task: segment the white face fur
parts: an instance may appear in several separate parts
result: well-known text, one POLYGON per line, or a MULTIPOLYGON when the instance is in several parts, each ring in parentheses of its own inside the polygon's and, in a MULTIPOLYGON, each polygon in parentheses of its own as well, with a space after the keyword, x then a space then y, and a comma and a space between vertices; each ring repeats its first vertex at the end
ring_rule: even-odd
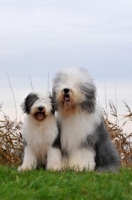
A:
POLYGON ((50 102, 45 100, 46 99, 39 99, 37 100, 36 100, 34 104, 33 104, 31 108, 30 113, 35 116, 35 117, 38 121, 42 121, 47 115, 51 113, 51 111, 52 107, 50 102))
POLYGON ((44 92, 46 93, 30 93, 26 98, 23 105, 22 106, 25 113, 33 115, 36 120, 40 121, 44 120, 47 115, 51 114, 51 112, 53 112, 52 100, 50 95, 49 92, 44 92))
POLYGON ((54 80, 53 89, 53 96, 54 100, 59 108, 61 107, 65 112, 73 110, 72 111, 80 107, 81 105, 81 109, 83 108, 92 112, 94 111, 95 102, 96 90, 94 83, 92 79, 86 70, 79 68, 69 68, 71 69, 67 69, 63 70, 57 74, 54 80))
POLYGON ((65 110, 72 109, 79 104, 85 100, 85 96, 83 92, 81 91, 80 90, 78 87, 74 86, 72 87, 68 85, 64 86, 66 85, 62 85, 62 86, 57 88, 56 93, 56 100, 60 105, 62 102, 62 106, 63 105, 65 110))

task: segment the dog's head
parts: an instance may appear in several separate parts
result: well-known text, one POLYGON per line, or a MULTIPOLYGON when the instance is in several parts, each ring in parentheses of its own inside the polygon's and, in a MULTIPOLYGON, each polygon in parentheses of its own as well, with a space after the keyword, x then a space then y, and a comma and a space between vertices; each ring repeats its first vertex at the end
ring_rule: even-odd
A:
POLYGON ((50 93, 47 91, 46 91, 41 94, 42 93, 30 93, 25 99, 23 104, 21 105, 24 112, 25 113, 32 115, 37 121, 43 121, 46 117, 47 116, 52 113, 53 115, 55 111, 54 112, 54 107, 52 99, 50 93))
POLYGON ((67 68, 57 73, 56 76, 53 81, 53 98, 55 102, 56 106, 56 109, 60 109, 58 108, 60 107, 65 111, 67 112, 72 110, 76 110, 78 107, 85 110, 90 113, 94 112, 95 108, 96 100, 96 88, 94 84, 93 80, 85 69, 79 68, 67 68))

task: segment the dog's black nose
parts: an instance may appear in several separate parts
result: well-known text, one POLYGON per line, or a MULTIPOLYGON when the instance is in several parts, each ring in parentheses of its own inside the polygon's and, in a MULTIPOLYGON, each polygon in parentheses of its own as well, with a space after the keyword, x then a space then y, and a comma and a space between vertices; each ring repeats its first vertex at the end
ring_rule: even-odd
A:
POLYGON ((69 89, 68 88, 64 88, 63 92, 64 90, 64 93, 68 93, 69 91, 69 89))
POLYGON ((43 109, 42 105, 41 107, 40 105, 38 108, 39 111, 42 111, 43 109))

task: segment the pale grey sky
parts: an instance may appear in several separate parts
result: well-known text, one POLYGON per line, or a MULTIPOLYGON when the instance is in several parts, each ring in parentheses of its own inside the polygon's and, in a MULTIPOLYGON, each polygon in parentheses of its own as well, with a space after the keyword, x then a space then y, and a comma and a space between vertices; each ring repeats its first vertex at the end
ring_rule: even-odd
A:
POLYGON ((20 105, 27 94, 31 91, 31 87, 29 77, 31 75, 34 89, 42 89, 47 87, 48 77, 48 72, 50 79, 50 88, 52 85, 52 79, 57 71, 62 68, 72 66, 85 67, 94 79, 98 90, 99 101, 104 108, 105 104, 105 84, 106 82, 107 99, 111 99, 115 102, 115 87, 116 89, 116 98, 118 102, 119 114, 125 111, 124 105, 122 100, 125 100, 132 109, 132 80, 131 76, 132 72, 132 0, 92 0, 68 0, 64 1, 60 0, 1 0, 0 3, 0 95, 1 93, 0 100, 3 104, 3 111, 12 118, 15 118, 15 112, 13 98, 9 84, 7 74, 8 72, 16 100, 18 111, 18 115, 20 115, 20 105))

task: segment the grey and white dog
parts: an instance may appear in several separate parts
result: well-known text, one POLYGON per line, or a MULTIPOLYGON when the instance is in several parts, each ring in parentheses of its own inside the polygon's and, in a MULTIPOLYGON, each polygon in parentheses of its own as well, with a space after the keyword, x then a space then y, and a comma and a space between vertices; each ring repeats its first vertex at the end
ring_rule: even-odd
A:
POLYGON ((23 171, 32 169, 36 169, 38 165, 44 165, 47 169, 56 170, 60 170, 61 166, 61 155, 59 137, 59 132, 58 128, 54 114, 54 108, 53 106, 51 97, 48 91, 44 91, 40 93, 33 93, 35 92, 28 94, 28 95, 25 99, 23 104, 22 105, 23 111, 27 114, 26 117, 23 127, 22 133, 25 146, 24 151, 24 156, 22 165, 18 168, 18 171, 23 171))
POLYGON ((86 70, 81 68, 67 68, 57 73, 53 81, 53 98, 57 112, 57 119, 60 129, 60 137, 62 153, 63 158, 62 161, 62 166, 65 168, 73 168, 76 170, 82 171, 84 169, 88 170, 111 171, 116 171, 120 165, 120 161, 119 156, 110 136, 105 127, 101 111, 96 102, 96 87, 92 79, 86 70))

